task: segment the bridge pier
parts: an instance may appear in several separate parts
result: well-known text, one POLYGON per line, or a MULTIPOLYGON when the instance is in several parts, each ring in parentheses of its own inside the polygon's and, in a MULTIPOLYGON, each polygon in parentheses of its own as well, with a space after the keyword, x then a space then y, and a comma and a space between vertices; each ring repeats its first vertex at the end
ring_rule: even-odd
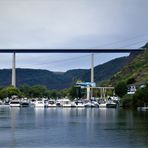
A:
POLYGON ((16 55, 14 51, 12 59, 12 81, 11 85, 15 87, 16 87, 16 55))
MULTIPOLYGON (((94 83, 94 54, 92 52, 91 57, 91 83, 94 83)), ((88 93, 92 94, 88 96, 90 96, 89 100, 91 98, 92 100, 93 96, 93 89, 92 88, 89 90, 92 90, 88 92, 88 93)))

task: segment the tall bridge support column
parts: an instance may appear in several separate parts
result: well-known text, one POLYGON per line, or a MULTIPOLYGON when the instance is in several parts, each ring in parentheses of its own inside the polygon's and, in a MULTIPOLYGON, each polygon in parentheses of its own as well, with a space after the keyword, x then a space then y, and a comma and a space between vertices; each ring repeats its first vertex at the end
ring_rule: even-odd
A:
POLYGON ((92 54, 91 57, 91 81, 93 84, 94 80, 94 54, 92 54))
MULTIPOLYGON (((91 57, 91 83, 94 83, 94 54, 92 52, 91 57)), ((93 88, 91 88, 91 100, 93 96, 93 88)))
POLYGON ((12 61, 12 84, 11 82, 12 86, 16 87, 16 56, 14 51, 12 61))

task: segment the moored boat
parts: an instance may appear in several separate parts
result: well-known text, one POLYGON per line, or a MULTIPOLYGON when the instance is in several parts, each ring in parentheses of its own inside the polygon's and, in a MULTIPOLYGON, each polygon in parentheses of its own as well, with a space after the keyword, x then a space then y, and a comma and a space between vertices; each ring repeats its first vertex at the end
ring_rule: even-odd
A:
POLYGON ((57 102, 57 106, 64 107, 71 107, 71 101, 68 99, 64 99, 66 98, 62 99, 59 99, 57 102))
POLYGON ((137 110, 140 111, 148 111, 148 107, 138 107, 137 110))
POLYGON ((56 101, 54 100, 50 100, 49 99, 48 104, 47 106, 50 107, 56 107, 56 101))
POLYGON ((45 105, 44 100, 36 100, 34 104, 35 107, 45 107, 45 105))
POLYGON ((21 102, 21 107, 29 107, 30 105, 29 101, 25 100, 24 100, 22 101, 21 102))
POLYGON ((20 107, 21 105, 21 104, 20 100, 11 100, 9 105, 11 106, 9 107, 20 107))
POLYGON ((99 105, 97 101, 93 100, 85 100, 84 105, 86 107, 99 107, 99 105))
POLYGON ((82 108, 86 106, 84 104, 83 101, 79 100, 75 102, 77 108, 82 108))
POLYGON ((107 101, 106 106, 108 108, 116 108, 117 107, 117 103, 112 100, 108 100, 110 101, 107 101))

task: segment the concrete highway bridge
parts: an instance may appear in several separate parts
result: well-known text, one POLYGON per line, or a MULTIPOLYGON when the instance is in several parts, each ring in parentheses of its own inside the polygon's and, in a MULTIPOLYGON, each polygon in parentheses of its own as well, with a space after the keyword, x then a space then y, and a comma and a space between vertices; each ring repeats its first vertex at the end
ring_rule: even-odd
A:
POLYGON ((92 56, 91 61, 91 83, 95 82, 94 81, 94 53, 123 53, 140 52, 145 50, 142 48, 139 49, 0 49, 0 53, 12 53, 13 57, 12 64, 12 84, 15 88, 16 86, 16 67, 15 69, 16 61, 16 52, 17 54, 22 53, 35 53, 33 54, 38 53, 66 53, 64 54, 69 53, 91 53, 92 56))

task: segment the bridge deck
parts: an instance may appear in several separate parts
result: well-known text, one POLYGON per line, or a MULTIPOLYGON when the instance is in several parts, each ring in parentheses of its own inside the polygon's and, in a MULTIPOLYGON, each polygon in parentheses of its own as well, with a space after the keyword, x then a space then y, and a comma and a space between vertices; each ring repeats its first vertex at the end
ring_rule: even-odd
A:
POLYGON ((0 49, 0 53, 127 53, 131 52, 144 51, 144 49, 0 49))

